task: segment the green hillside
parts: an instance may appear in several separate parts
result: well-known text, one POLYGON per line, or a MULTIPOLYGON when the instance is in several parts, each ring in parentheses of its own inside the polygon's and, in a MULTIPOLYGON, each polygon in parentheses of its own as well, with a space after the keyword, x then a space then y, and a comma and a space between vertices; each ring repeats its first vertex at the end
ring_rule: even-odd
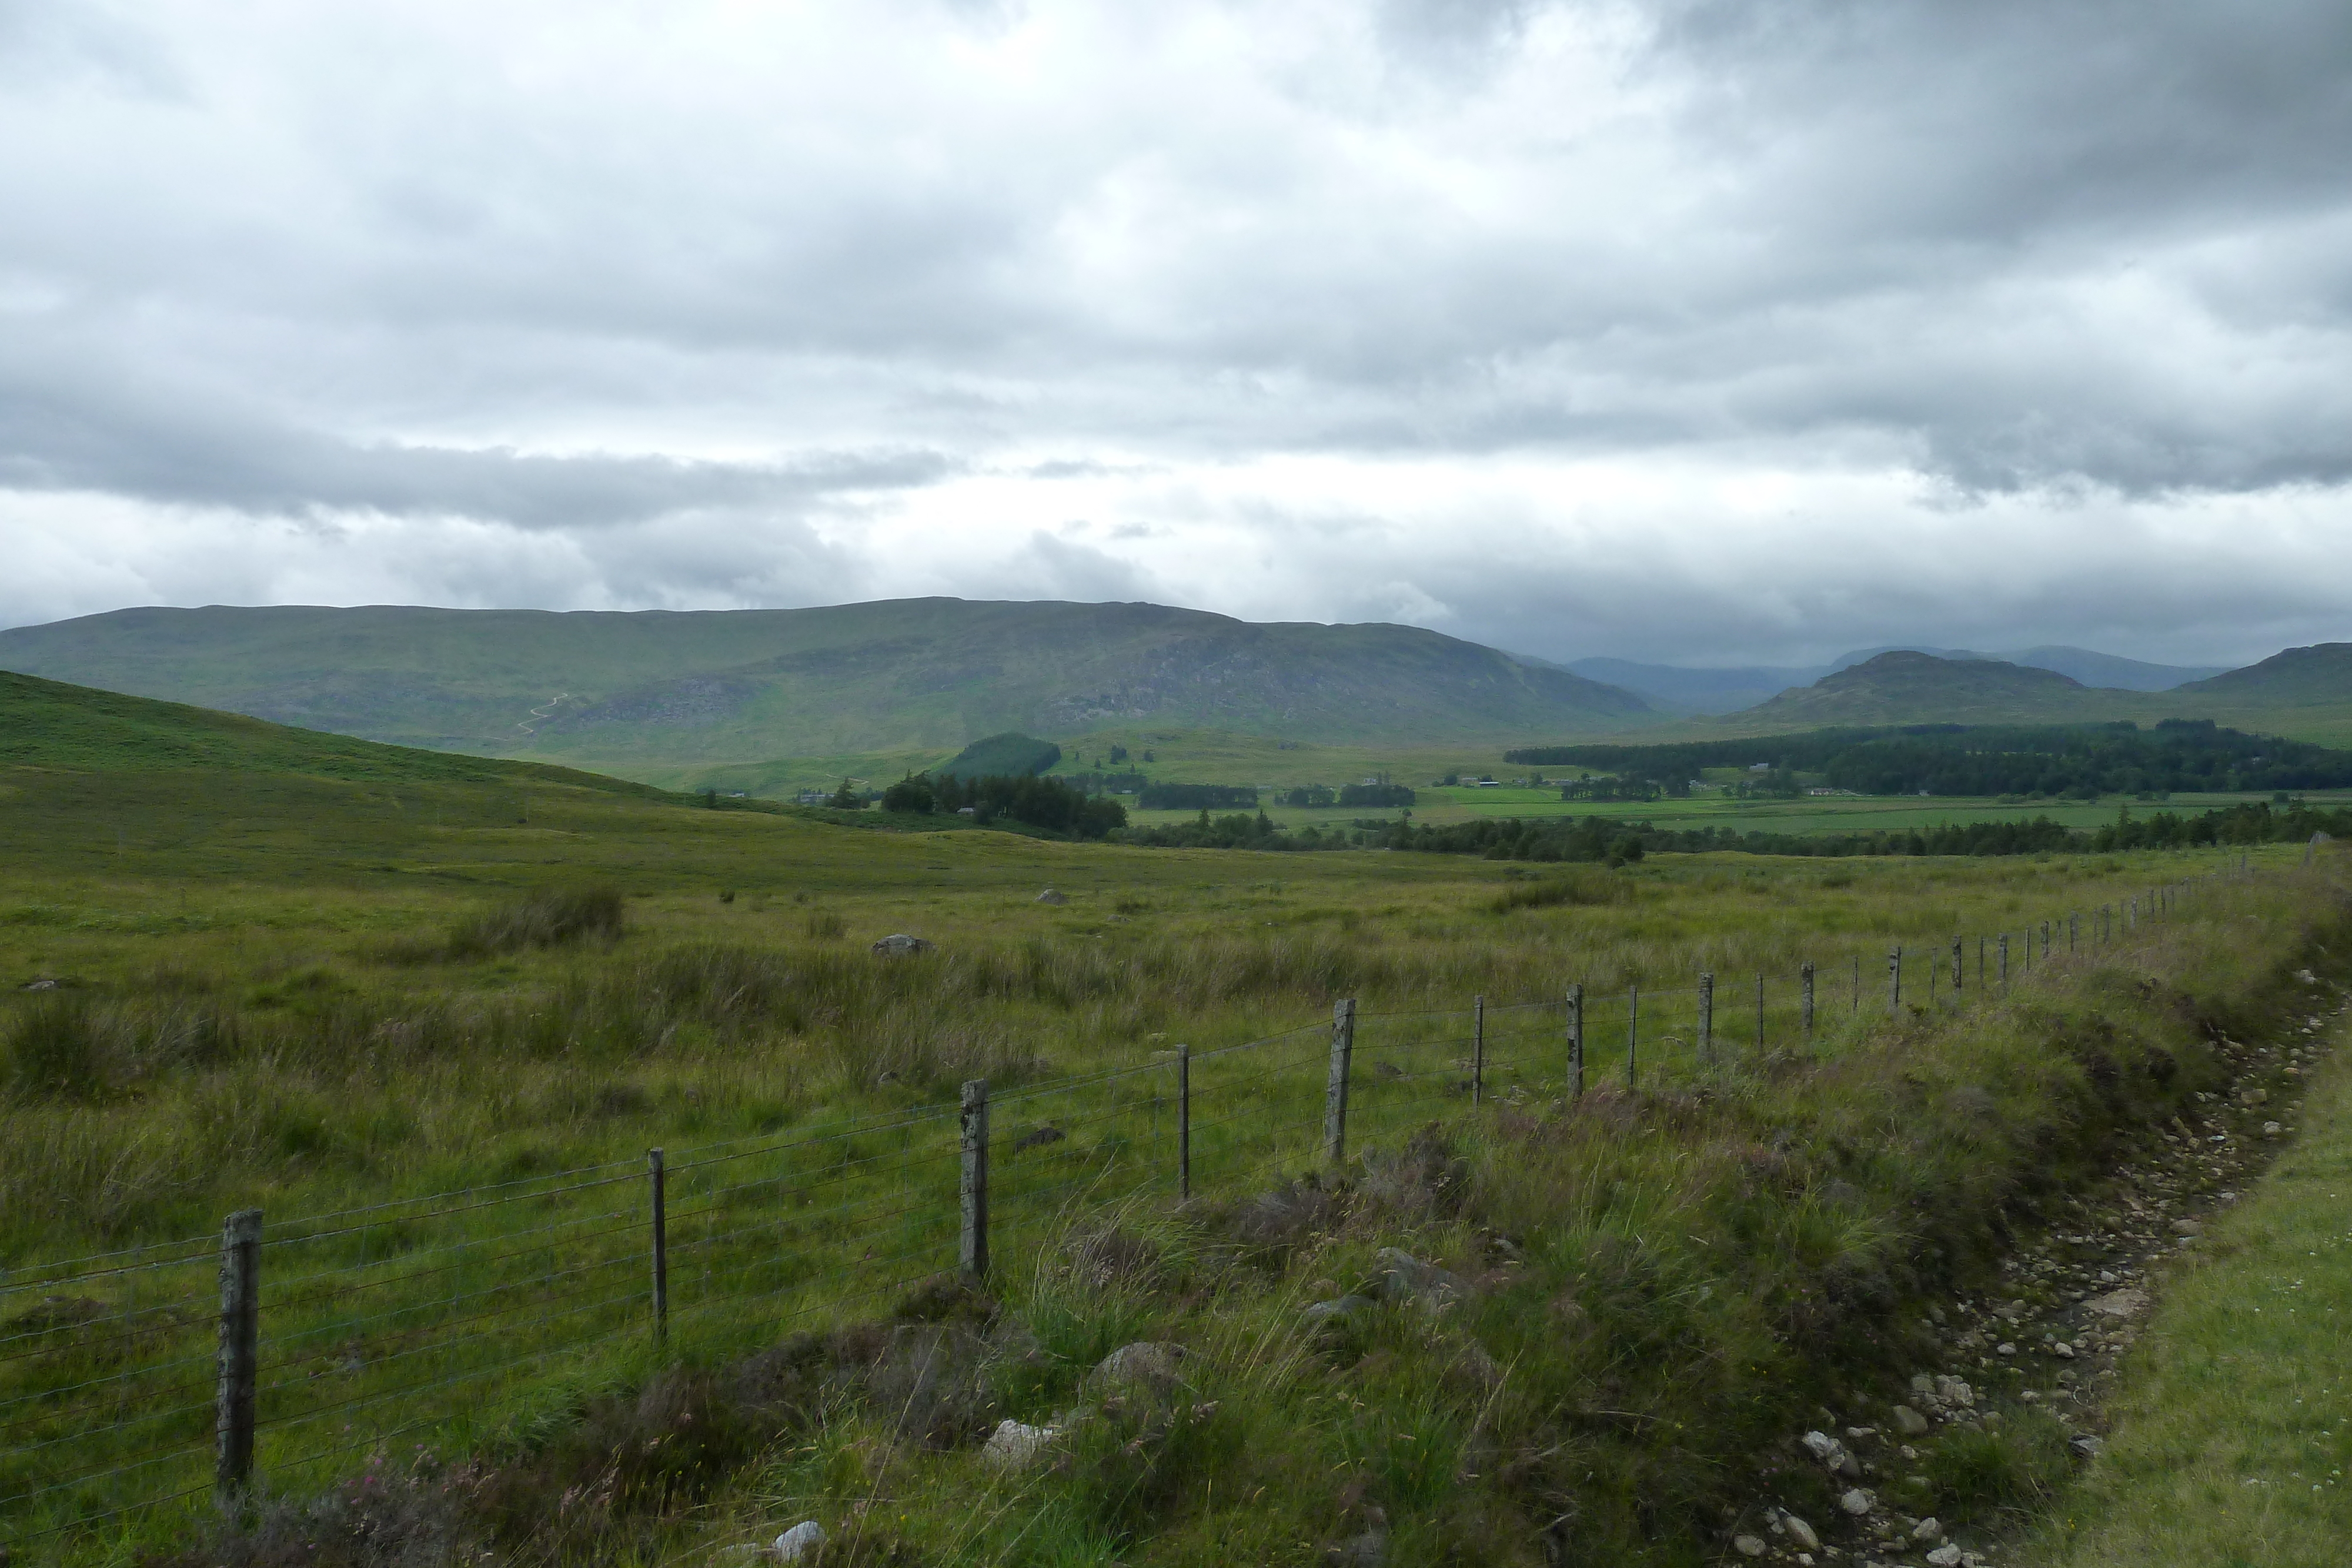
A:
POLYGON ((0 671, 0 765, 90 772, 146 773, 232 772, 242 776, 296 774, 357 783, 507 784, 535 782, 639 796, 658 793, 641 785, 572 769, 418 750, 287 727, 243 716, 109 692, 0 671))
POLYGON ((1784 692, 1728 719, 1759 727, 1784 728, 1933 722, 1974 723, 2061 722, 2138 716, 2162 702, 2147 695, 2087 687, 2056 672, 1983 659, 1947 659, 1916 652, 1894 650, 1831 674, 1807 687, 1784 692))
POLYGON ((2214 702, 2276 706, 2342 705, 2352 698, 2352 643, 2333 643, 2285 650, 2254 664, 2179 687, 2179 692, 2214 702))
POLYGON ((1151 604, 995 603, 933 598, 804 610, 626 613, 372 608, 142 609, 0 632, 0 667, 407 745, 539 757, 627 772, 815 756, 946 751, 1005 730, 1058 738, 1128 723, 1206 727, 1306 741, 1442 741, 1619 729, 1654 718, 1643 698, 1563 671, 1526 667, 1496 651, 1425 630, 1391 625, 1258 624, 1151 604))

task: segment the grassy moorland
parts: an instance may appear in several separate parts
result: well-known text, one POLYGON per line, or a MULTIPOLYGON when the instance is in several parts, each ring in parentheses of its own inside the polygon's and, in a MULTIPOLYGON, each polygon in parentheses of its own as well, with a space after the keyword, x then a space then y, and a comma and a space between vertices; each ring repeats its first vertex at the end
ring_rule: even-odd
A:
MULTIPOLYGON (((2343 939, 2334 883, 2288 873, 2211 885, 2176 917, 2025 972, 2004 998, 1921 993, 1893 1020, 1877 1003, 1883 953, 2108 904, 2219 862, 2166 855, 1776 864, 1719 855, 1547 876, 1483 862, 1370 852, 1276 856, 1059 844, 984 831, 889 833, 536 779, 334 779, 298 770, 19 765, 0 778, 0 969, 16 988, 7 1005, 0 1232, 22 1361, 7 1396, 35 1442, 10 1479, 46 1482, 95 1417, 162 1423, 116 1451, 200 1483, 207 1406, 117 1408, 42 1391, 119 1373, 97 1325, 134 1312, 204 1380, 205 1319, 98 1287, 51 1290, 46 1260, 205 1235, 230 1207, 314 1216, 504 1181, 540 1204, 560 1172, 641 1170, 643 1150, 772 1149, 759 1191, 698 1168, 680 1176, 678 1220, 704 1260, 680 1271, 681 1322, 664 1354, 642 1332, 641 1251, 601 1249, 591 1211, 539 1207, 541 1237, 518 1252, 467 1216, 326 1228, 304 1268, 374 1291, 363 1306, 289 1287, 265 1330, 266 1406, 337 1440, 304 1447, 264 1420, 262 1531, 207 1546, 210 1560, 387 1561, 471 1542, 513 1559, 677 1561, 813 1516, 875 1563, 1321 1562, 1336 1543, 1385 1536, 1397 1562, 1697 1561, 1761 1493, 1825 1516, 1821 1478, 1777 1458, 1782 1440, 1917 1352, 1905 1324, 1925 1291, 1984 1267, 2004 1229, 2218 1074, 2201 1031, 2266 1028, 2274 976, 2343 939), (1005 1111, 1007 1139, 1056 1133, 1008 1171, 1010 1233, 986 1299, 898 1296, 952 1259, 952 1149, 912 1116, 975 1075, 1013 1091, 1313 1025, 1348 995, 1368 1014, 1360 1135, 1346 1166, 1314 1179, 1323 1050, 1315 1032, 1206 1089, 1241 1132, 1207 1137, 1197 1202, 1173 1208, 1163 1179, 1166 1113, 1163 1077, 1005 1111), (1496 1095, 1467 1115, 1459 1067, 1468 998, 1551 1004, 1570 980, 1594 989, 1591 1092, 1562 1101, 1558 1013, 1497 1018, 1496 1095), (436 1337, 531 1290, 620 1270, 580 1346, 436 1337), (1445 1264, 1476 1290, 1444 1313, 1389 1298, 1311 1332, 1302 1306, 1377 1281, 1385 1245, 1445 1264), (1775 977, 1769 1049, 1742 1050, 1731 996, 1717 1061, 1696 1060, 1687 988, 1698 970, 1775 977), (1188 1346, 1182 1390, 1107 1397, 1085 1375, 1111 1348, 1148 1338, 1188 1346), (975 1448, 994 1422, 1085 1410, 1044 1467, 992 1469, 975 1448), (1649 990, 1643 1078, 1625 1084, 1615 995, 1649 990), (1805 959, 1824 968, 1818 1034, 1795 1035, 1787 977, 1805 959), (889 931, 927 937, 936 953, 894 963, 865 950, 889 931), (834 1193, 847 1221, 792 1220, 793 1193, 834 1193), (405 1458, 330 1486, 392 1429, 405 1458), (928 1384, 904 1364, 915 1327, 946 1367, 928 1384), (400 1394, 397 1427, 339 1413, 400 1394), (1868 1010, 1842 989, 1864 955, 1868 1010)), ((184 1537, 187 1514, 132 1514, 24 1548, 128 1561, 184 1537)), ((152 1494, 139 1473, 78 1483, 12 1521, 47 1527, 152 1494)), ((197 1298, 211 1286, 202 1247, 180 1256, 197 1298)), ((1956 1485, 1948 1518, 2001 1506, 1956 1485)), ((625 1193, 606 1229, 638 1224, 625 1193)))

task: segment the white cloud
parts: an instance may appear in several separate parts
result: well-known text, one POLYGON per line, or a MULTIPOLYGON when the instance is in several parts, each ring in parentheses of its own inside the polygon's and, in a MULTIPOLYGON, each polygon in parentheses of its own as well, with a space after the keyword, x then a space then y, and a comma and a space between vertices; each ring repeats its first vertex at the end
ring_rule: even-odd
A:
POLYGON ((2154 658, 2233 660, 2347 630, 2340 549, 2352 482, 2351 19, 2336 5, 2064 5, 1329 0, 1273 8, 1219 5, 509 5, 0 2, 0 527, 10 555, 0 619, 32 622, 128 602, 299 599, 593 606, 792 603, 900 592, 1159 598, 1263 618, 1401 618, 1541 653, 1797 660, 1879 642, 2088 643, 2154 658))

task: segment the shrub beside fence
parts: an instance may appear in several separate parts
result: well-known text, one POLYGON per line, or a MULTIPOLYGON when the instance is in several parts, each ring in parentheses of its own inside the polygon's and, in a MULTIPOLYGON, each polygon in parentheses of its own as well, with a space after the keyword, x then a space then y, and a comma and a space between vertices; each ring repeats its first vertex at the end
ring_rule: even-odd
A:
MULTIPOLYGON (((1812 1051, 1823 1019, 1865 1013, 1864 959, 1783 974, 1699 975, 1692 987, 1595 995, 1569 983, 1555 998, 1370 1015, 1342 998, 1330 1019, 1212 1051, 1177 1046, 1150 1062, 998 1093, 971 1082, 959 1102, 750 1139, 289 1219, 241 1209, 213 1235, 10 1270, 0 1285, 0 1535, 25 1555, 68 1555, 146 1511, 234 1503, 257 1485, 279 1492, 327 1486, 352 1455, 412 1437, 458 1449, 638 1378, 667 1360, 720 1357, 851 1320, 951 1269, 976 1279, 1050 1239, 1076 1214, 1160 1196, 1178 1204, 1323 1167, 1445 1111, 1578 1098, 1591 1086, 1705 1080, 1774 1052, 1812 1051)), ((2198 878, 2016 932, 1887 952, 1885 1010, 1951 1009, 2010 986, 2011 934, 2021 974, 2078 948, 2116 942, 2195 890, 2198 878)))

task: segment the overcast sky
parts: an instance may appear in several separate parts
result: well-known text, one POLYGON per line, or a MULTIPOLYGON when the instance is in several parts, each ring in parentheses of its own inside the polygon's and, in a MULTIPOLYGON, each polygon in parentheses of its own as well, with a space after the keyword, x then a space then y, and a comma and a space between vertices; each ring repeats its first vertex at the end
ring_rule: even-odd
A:
POLYGON ((393 602, 591 608, 804 605, 914 594, 1153 600, 1266 620, 1402 620, 1547 656, 1792 664, 1895 641, 1995 648, 2063 641, 2173 663, 2241 663, 2293 643, 2352 638, 2352 8, 2341 1, 1559 4, 1448 0, 1242 5, 861 0, 843 4, 0 0, 0 624, 148 603, 393 602))

